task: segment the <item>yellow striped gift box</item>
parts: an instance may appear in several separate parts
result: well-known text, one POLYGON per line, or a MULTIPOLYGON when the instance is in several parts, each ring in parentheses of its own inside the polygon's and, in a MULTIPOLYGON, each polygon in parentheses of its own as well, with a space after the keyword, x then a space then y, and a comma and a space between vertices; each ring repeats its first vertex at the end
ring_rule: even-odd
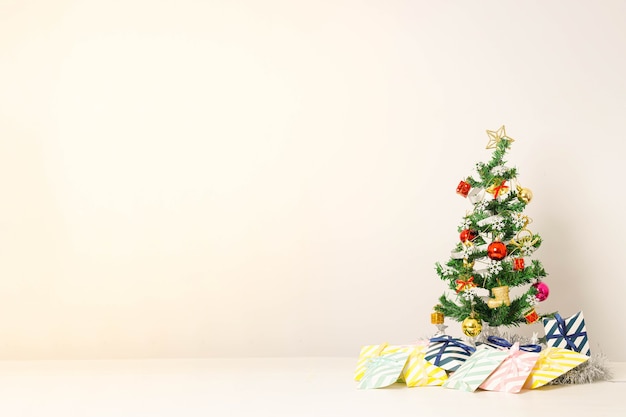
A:
POLYGON ((386 343, 375 345, 367 345, 362 347, 358 359, 354 379, 359 382, 364 375, 367 368, 367 364, 372 358, 386 354, 400 352, 409 352, 408 348, 405 346, 399 346, 389 345, 390 344, 386 343))
POLYGON ((402 374, 406 384, 408 387, 429 386, 441 386, 448 377, 447 373, 444 369, 432 364, 425 359, 426 350, 426 346, 416 346, 411 348, 409 357, 402 374))
POLYGON ((525 389, 534 389, 543 386, 572 369, 580 365, 590 358, 586 355, 573 351, 561 348, 553 347, 549 347, 541 352, 540 356, 524 385, 525 389))

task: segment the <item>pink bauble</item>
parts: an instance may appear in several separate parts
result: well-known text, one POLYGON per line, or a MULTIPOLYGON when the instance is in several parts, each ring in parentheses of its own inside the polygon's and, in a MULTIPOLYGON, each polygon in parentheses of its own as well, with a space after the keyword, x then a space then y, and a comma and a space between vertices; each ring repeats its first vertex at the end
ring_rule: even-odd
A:
POLYGON ((539 301, 543 301, 546 300, 549 294, 549 288, 546 283, 541 282, 539 282, 532 285, 535 287, 537 291, 536 297, 539 301))

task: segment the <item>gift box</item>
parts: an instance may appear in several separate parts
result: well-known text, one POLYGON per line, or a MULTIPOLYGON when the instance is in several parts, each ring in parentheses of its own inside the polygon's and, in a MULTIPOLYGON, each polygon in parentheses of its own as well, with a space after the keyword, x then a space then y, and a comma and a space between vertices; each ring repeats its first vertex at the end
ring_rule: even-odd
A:
POLYGON ((570 317, 564 319, 557 313, 553 319, 544 319, 543 321, 546 337, 546 342, 548 346, 561 348, 571 350, 585 355, 590 356, 590 348, 583 313, 581 311, 570 317))
POLYGON ((372 357, 367 360, 365 364, 365 371, 358 385, 358 389, 369 389, 386 387, 397 382, 407 362, 409 356, 409 352, 403 351, 388 353, 372 357))
POLYGON ((376 345, 369 345, 363 346, 360 352, 355 372, 355 380, 359 382, 365 373, 367 364, 370 359, 385 354, 399 352, 408 352, 408 348, 404 346, 398 346, 390 345, 387 343, 376 345))
POLYGON ((521 351, 519 343, 515 343, 510 348, 503 362, 481 383, 479 387, 484 390, 517 393, 521 390, 524 384, 541 355, 536 352, 521 351))
POLYGON ((549 347, 541 352, 539 358, 530 373, 524 385, 524 388, 533 389, 543 386, 572 369, 587 361, 589 357, 583 354, 567 349, 553 347, 549 347))
POLYGON ((487 378, 505 359, 509 354, 507 350, 492 349, 483 345, 478 347, 474 353, 443 383, 443 387, 448 388, 471 392, 475 391, 487 378))
POLYGON ((402 377, 408 387, 427 386, 440 386, 448 378, 447 373, 444 369, 434 365, 425 359, 426 350, 426 346, 416 346, 411 351, 402 374, 402 377))
POLYGON ((425 358, 429 362, 436 366, 443 368, 444 370, 452 372, 457 370, 475 351, 475 347, 464 344, 460 339, 453 338, 450 336, 445 335, 430 339, 425 358))

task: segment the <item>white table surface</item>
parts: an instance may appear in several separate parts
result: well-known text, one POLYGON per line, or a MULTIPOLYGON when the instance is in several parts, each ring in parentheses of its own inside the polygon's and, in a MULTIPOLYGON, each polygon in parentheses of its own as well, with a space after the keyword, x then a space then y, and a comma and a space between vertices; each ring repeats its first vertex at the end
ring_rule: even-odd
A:
POLYGON ((512 394, 481 391, 470 393, 435 387, 408 388, 400 384, 378 390, 357 390, 352 377, 357 358, 315 358, 186 359, 95 361, 0 361, 0 417, 47 416, 151 416, 390 416, 541 416, 626 416, 626 363, 612 363, 613 380, 582 385, 554 386, 512 394))

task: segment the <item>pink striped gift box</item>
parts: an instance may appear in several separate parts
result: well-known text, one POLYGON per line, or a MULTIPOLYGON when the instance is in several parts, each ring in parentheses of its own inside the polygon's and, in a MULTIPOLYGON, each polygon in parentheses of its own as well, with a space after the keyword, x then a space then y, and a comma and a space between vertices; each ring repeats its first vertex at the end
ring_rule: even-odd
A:
POLYGON ((540 357, 540 353, 522 351, 519 347, 519 343, 515 343, 509 350, 509 354, 500 365, 478 388, 485 390, 515 393, 520 392, 532 370, 540 357))

